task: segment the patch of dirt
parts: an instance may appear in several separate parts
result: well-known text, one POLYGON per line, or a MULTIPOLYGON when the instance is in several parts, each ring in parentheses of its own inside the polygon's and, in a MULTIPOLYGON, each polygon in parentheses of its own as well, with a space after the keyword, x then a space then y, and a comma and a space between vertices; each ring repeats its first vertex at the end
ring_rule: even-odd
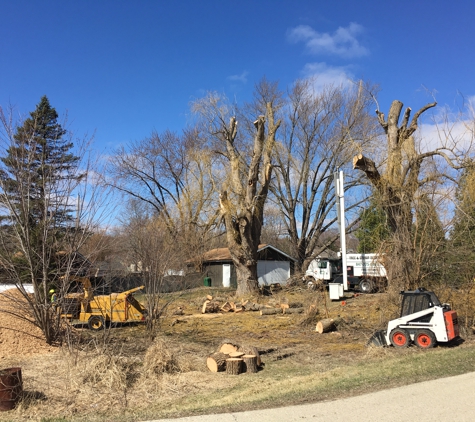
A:
POLYGON ((26 306, 25 302, 20 293, 15 288, 4 292, 0 293, 0 362, 6 360, 15 362, 15 358, 19 359, 28 356, 39 355, 53 352, 55 348, 46 344, 42 335, 41 330, 28 321, 11 314, 13 313, 17 314, 19 308, 26 306))

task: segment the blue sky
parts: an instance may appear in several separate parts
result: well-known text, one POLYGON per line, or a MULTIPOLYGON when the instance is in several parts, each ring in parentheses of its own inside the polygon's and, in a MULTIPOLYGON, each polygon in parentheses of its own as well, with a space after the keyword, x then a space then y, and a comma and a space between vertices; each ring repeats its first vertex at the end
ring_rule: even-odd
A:
POLYGON ((109 150, 121 143, 142 139, 155 130, 161 132, 167 129, 178 131, 190 122, 189 103, 209 91, 219 91, 240 102, 249 99, 255 84, 264 76, 271 80, 279 80, 283 89, 298 78, 316 74, 320 81, 345 81, 349 78, 370 80, 381 87, 378 100, 381 110, 387 113, 391 100, 398 99, 414 110, 433 100, 428 92, 433 92, 439 104, 455 105, 458 91, 468 97, 475 95, 473 42, 475 38, 475 3, 468 1, 419 0, 391 2, 380 1, 242 0, 238 1, 216 0, 120 1, 0 0, 0 106, 12 104, 22 114, 32 111, 42 95, 46 94, 60 115, 68 112, 70 127, 78 137, 94 133, 97 148, 109 150))

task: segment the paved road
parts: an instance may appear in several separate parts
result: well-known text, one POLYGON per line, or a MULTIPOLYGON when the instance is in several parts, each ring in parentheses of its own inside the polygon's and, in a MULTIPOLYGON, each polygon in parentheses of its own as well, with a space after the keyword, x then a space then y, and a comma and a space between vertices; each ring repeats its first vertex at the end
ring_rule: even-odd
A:
POLYGON ((475 421, 475 372, 463 375, 424 382, 344 399, 290 407, 225 414, 208 415, 175 419, 163 419, 159 422, 245 422, 308 421, 352 422, 359 421, 370 422, 415 421, 420 422, 439 421, 462 422, 475 421))

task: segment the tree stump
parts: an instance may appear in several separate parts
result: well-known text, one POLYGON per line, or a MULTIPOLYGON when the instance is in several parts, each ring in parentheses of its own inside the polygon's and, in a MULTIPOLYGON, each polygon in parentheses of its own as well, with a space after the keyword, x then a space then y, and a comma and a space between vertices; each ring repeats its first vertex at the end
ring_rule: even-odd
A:
POLYGON ((242 356, 243 364, 243 372, 250 373, 257 373, 258 369, 257 360, 258 362, 257 356, 253 355, 244 355, 242 356))
POLYGON ((207 358, 207 365, 208 369, 212 372, 220 372, 225 370, 226 368, 226 360, 229 356, 227 354, 221 353, 218 352, 211 355, 207 358))
POLYGON ((262 363, 258 349, 255 346, 243 345, 239 347, 238 351, 242 352, 247 355, 252 355, 256 356, 257 360, 257 366, 260 366, 262 363))
POLYGON ((232 375, 239 375, 242 371, 243 359, 241 358, 230 358, 226 359, 226 373, 232 375))
POLYGON ((320 321, 319 321, 316 326, 316 331, 321 334, 329 332, 334 329, 334 320, 332 319, 324 319, 320 321))

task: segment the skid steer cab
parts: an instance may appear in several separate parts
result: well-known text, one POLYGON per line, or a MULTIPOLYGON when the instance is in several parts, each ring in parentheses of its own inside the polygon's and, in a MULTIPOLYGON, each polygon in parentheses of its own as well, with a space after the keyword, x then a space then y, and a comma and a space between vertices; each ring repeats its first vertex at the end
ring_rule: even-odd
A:
POLYGON ((375 333, 369 341, 367 345, 386 346, 391 345, 398 348, 408 347, 412 342, 421 348, 425 349, 434 347, 439 342, 448 342, 459 336, 459 328, 456 311, 451 310, 449 304, 441 304, 434 292, 427 291, 423 288, 419 288, 414 291, 402 291, 401 313, 399 318, 389 321, 387 329, 375 333))

